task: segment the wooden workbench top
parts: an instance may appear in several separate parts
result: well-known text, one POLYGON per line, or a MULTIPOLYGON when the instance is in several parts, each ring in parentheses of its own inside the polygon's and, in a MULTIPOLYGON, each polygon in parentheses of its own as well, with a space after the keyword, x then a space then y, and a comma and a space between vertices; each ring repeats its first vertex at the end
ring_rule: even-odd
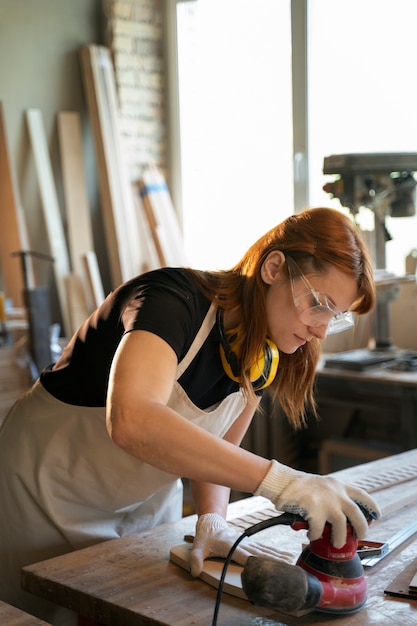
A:
POLYGON ((327 357, 338 355, 322 354, 317 367, 317 376, 339 379, 346 379, 379 383, 390 385, 417 388, 417 371, 397 370, 382 366, 375 366, 367 368, 361 371, 355 371, 354 369, 325 367, 324 364, 327 357))
POLYGON ((3 626, 48 626, 47 623, 4 602, 0 600, 0 624, 3 626))
MULTIPOLYGON (((170 548, 181 543, 185 534, 193 534, 195 525, 195 516, 190 516, 175 523, 162 526, 150 531, 114 540, 26 567, 22 570, 22 584, 26 590, 73 609, 80 614, 111 626, 163 625, 168 626, 209 626, 212 621, 217 590, 201 580, 192 578, 187 572, 169 561, 170 548)), ((368 598, 366 606, 355 614, 335 616, 316 612, 297 617, 254 606, 248 602, 223 593, 218 622, 219 626, 272 626, 321 625, 353 626, 417 624, 417 602, 385 596, 384 591, 389 583, 416 560, 417 572, 417 540, 415 535, 396 550, 387 556, 374 568, 365 568, 368 584, 368 598)), ((417 489, 417 478, 376 490, 374 496, 385 511, 382 519, 372 524, 368 538, 377 541, 387 541, 395 533, 417 518, 417 499, 411 496, 417 489)), ((400 466, 413 467, 417 462, 416 450, 337 473, 339 478, 350 482, 375 476, 390 475, 390 467, 395 473, 400 466)), ((271 505, 264 498, 252 497, 229 505, 229 520, 237 518, 271 505)), ((291 537, 283 549, 293 546, 298 534, 287 527, 291 537)))

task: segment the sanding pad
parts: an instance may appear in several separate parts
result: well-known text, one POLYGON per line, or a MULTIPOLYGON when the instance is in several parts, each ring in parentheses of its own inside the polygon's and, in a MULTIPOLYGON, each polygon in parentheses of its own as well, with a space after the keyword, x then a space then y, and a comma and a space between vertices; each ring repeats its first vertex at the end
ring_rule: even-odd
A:
MULTIPOLYGON (((223 588, 224 592, 242 599, 249 600, 243 590, 240 577, 243 568, 237 564, 232 562, 227 569, 225 580, 223 588)), ((223 559, 205 559, 202 572, 199 577, 205 582, 218 589, 220 579, 222 572, 224 561, 223 559)), ((171 548, 170 553, 170 560, 184 569, 190 572, 189 557, 191 551, 192 545, 188 543, 184 543, 171 548)))
MULTIPOLYGON (((242 587, 241 578, 241 573, 244 567, 232 562, 228 566, 223 587, 224 592, 244 600, 249 601, 242 587)), ((224 563, 224 559, 216 558, 204 560, 202 572, 199 577, 202 580, 217 589, 221 578, 224 563)), ((170 560, 184 569, 189 572, 190 571, 189 558, 192 546, 190 543, 184 543, 173 547, 170 551, 170 560)), ((314 609, 295 611, 286 614, 298 617, 305 615, 313 611, 314 609)))
MULTIPOLYGON (((294 564, 302 549, 302 545, 306 538, 306 530, 296 531, 284 525, 278 525, 263 531, 258 538, 279 549, 283 549, 294 556, 294 564)), ((272 517, 276 517, 279 512, 265 498, 265 505, 257 510, 243 516, 229 520, 229 525, 235 528, 237 532, 242 532, 249 527, 272 517)), ((243 567, 233 562, 228 565, 222 591, 230 595, 249 601, 242 587, 241 578, 243 567)), ((218 589, 222 573, 225 559, 217 558, 204 560, 202 573, 199 578, 213 587, 218 589)), ((189 560, 192 544, 187 541, 171 548, 170 553, 170 560, 188 572, 190 572, 189 560)), ((303 616, 312 610, 304 610, 286 614, 297 616, 303 616)))

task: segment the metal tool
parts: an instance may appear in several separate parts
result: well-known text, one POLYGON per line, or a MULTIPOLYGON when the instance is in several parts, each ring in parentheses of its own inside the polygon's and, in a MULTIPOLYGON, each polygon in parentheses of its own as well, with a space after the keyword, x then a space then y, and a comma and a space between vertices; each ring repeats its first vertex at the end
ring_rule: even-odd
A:
POLYGON ((381 556, 386 554, 389 548, 388 543, 384 542, 362 541, 358 541, 358 547, 357 552, 359 556, 362 561, 371 557, 377 556, 381 556))
POLYGON ((27 311, 29 326, 29 364, 31 371, 32 379, 35 380, 39 374, 41 370, 52 362, 50 343, 50 336, 51 318, 50 311, 49 292, 47 286, 36 286, 32 283, 33 279, 29 270, 29 259, 34 258, 50 262, 55 261, 51 256, 38 252, 26 250, 11 252, 12 256, 20 257, 22 273, 23 274, 25 287, 24 292, 24 300, 27 311))
POLYGON ((408 525, 404 528, 393 535, 390 540, 386 541, 387 549, 380 554, 369 558, 362 559, 362 565, 367 567, 371 567, 377 564, 386 556, 392 552, 400 545, 408 539, 417 532, 417 521, 413 521, 408 525))

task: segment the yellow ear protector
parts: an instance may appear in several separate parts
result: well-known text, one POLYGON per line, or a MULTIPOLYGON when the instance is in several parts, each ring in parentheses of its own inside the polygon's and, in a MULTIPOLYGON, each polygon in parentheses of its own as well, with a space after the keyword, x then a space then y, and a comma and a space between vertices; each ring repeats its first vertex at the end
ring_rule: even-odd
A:
MULTIPOLYGON (((263 347, 256 361, 250 368, 250 380, 255 391, 260 390, 270 385, 273 381, 277 372, 279 360, 279 352, 277 347, 272 341, 267 338, 263 347)), ((225 333, 223 322, 223 311, 217 310, 217 318, 221 340, 220 347, 220 354, 223 367, 227 375, 236 382, 240 383, 240 376, 238 360, 239 342, 237 329, 233 329, 229 333, 225 333)))

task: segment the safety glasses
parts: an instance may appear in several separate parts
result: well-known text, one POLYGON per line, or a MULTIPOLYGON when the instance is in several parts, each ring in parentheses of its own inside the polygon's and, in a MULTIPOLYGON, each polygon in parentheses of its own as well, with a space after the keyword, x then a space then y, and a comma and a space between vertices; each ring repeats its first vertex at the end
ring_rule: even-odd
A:
POLYGON ((291 284, 293 299, 301 321, 308 326, 315 327, 327 325, 327 335, 341 332, 350 328, 354 325, 354 319, 352 313, 348 311, 344 312, 340 311, 332 304, 324 293, 317 292, 310 283, 302 272, 298 265, 292 258, 287 256, 286 259, 291 284))

